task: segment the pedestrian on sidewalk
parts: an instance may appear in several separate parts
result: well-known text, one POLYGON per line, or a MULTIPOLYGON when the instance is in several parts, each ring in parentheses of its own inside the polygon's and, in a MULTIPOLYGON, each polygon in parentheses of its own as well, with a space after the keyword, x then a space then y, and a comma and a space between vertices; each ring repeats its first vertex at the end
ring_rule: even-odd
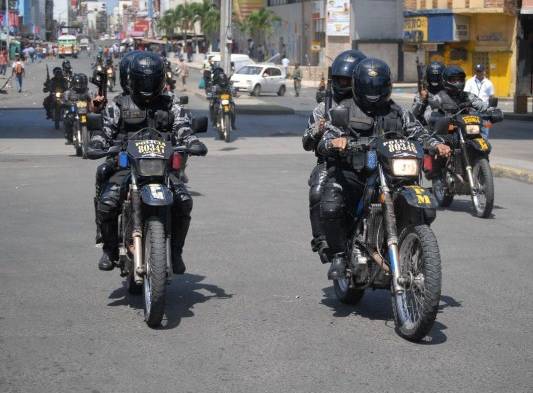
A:
MULTIPOLYGON (((493 84, 486 76, 485 72, 485 68, 483 64, 476 64, 474 68, 475 75, 466 81, 464 91, 475 95, 481 99, 485 103, 489 106, 489 99, 493 97, 495 93, 493 84)), ((489 137, 489 127, 482 127, 481 133, 487 140, 489 137)))
POLYGON ((178 65, 179 74, 181 78, 183 89, 183 91, 186 91, 186 81, 189 75, 189 68, 185 61, 184 61, 184 57, 180 58, 180 62, 178 65))
POLYGON ((23 78, 25 75, 25 70, 23 61, 21 61, 20 55, 17 55, 15 61, 12 66, 12 75, 14 75, 16 79, 19 94, 20 93, 22 92, 22 82, 23 78))
POLYGON ((290 63, 289 59, 287 57, 283 57, 281 61, 283 69, 284 69, 285 75, 286 80, 289 76, 289 68, 288 68, 290 63))
POLYGON ((7 53, 6 50, 2 50, 1 52, 0 50, 0 74, 2 75, 6 75, 8 61, 7 57, 7 53))
POLYGON ((294 84, 295 96, 299 98, 301 88, 302 74, 299 63, 296 63, 293 72, 292 77, 294 84))

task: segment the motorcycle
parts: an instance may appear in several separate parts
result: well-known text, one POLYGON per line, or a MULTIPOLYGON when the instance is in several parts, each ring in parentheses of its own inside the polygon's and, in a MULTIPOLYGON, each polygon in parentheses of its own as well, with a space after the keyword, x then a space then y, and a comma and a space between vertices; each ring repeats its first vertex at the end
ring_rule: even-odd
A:
POLYGON ((498 109, 493 110, 490 114, 483 114, 464 108, 449 117, 437 114, 432 115, 431 125, 451 149, 451 156, 447 159, 434 160, 431 156, 426 157, 425 162, 426 177, 432 181, 433 192, 440 207, 447 207, 451 205, 455 195, 470 195, 476 217, 490 218, 494 204, 494 186, 493 175, 489 163, 489 155, 491 151, 491 145, 481 134, 482 126, 489 126, 503 120, 503 113, 498 109))
MULTIPOLYGON (((194 150, 181 146, 173 147, 169 135, 148 127, 137 132, 129 137, 126 142, 122 141, 111 147, 107 154, 118 154, 118 163, 120 168, 128 168, 132 171, 127 179, 127 192, 118 218, 119 238, 119 266, 122 277, 127 277, 127 286, 130 294, 144 294, 144 318, 148 326, 154 328, 160 325, 164 314, 166 289, 172 278, 171 219, 171 209, 174 197, 170 187, 172 175, 179 170, 184 156, 199 154, 194 150)), ((193 130, 197 133, 207 131, 207 118, 193 119, 193 130)), ((91 159, 99 156, 91 153, 91 159)))
MULTIPOLYGON (((350 141, 345 152, 355 171, 365 173, 366 182, 363 195, 350 219, 351 227, 346 248, 348 263, 345 276, 334 280, 334 292, 340 301, 347 304, 357 304, 363 296, 366 289, 390 289, 392 293, 392 305, 396 329, 400 336, 411 341, 420 341, 431 329, 436 318, 441 291, 441 261, 437 240, 430 226, 436 216, 437 203, 431 193, 420 185, 422 164, 424 155, 423 148, 420 144, 394 132, 390 132, 378 137, 357 137, 350 141)), ((346 130, 349 123, 349 111, 344 108, 338 108, 330 111, 331 125, 346 130)))
POLYGON ((87 159, 87 151, 90 137, 87 125, 87 117, 88 111, 87 106, 87 102, 83 101, 78 101, 67 106, 67 110, 65 114, 65 123, 71 124, 72 140, 77 156, 81 156, 83 159, 87 159))
POLYGON ((231 136, 233 120, 235 116, 235 105, 233 99, 233 93, 232 89, 227 89, 220 92, 207 94, 210 101, 210 111, 212 124, 214 125, 218 132, 219 138, 228 143, 231 141, 231 136))

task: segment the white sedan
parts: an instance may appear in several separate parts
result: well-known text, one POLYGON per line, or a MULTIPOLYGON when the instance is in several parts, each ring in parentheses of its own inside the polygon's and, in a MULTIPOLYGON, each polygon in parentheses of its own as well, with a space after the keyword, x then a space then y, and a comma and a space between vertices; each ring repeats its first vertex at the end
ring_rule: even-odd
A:
POLYGON ((281 68, 275 65, 270 65, 255 64, 242 67, 232 75, 231 80, 233 82, 233 86, 239 91, 249 92, 251 95, 258 96, 262 93, 275 93, 280 96, 284 95, 286 91, 286 78, 281 68))

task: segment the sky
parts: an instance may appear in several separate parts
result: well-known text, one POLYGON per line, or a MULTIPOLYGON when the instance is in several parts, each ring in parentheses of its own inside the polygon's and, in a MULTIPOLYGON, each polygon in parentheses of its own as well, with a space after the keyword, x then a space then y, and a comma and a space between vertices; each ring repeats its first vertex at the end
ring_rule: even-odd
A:
MULTIPOLYGON (((70 0, 53 0, 54 4, 54 13, 53 11, 54 19, 59 22, 63 21, 67 22, 67 5, 70 4, 70 0)), ((110 0, 106 1, 109 13, 110 11, 111 13, 113 9, 118 1, 119 0, 110 0)), ((76 0, 79 2, 80 0, 76 0)))

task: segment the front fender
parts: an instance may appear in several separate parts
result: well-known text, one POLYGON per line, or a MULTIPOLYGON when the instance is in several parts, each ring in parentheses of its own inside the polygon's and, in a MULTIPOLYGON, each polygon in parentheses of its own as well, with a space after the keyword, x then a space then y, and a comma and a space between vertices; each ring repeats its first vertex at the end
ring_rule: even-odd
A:
POLYGON ((416 216, 426 224, 429 225, 435 220, 438 203, 433 194, 429 190, 417 185, 405 186, 399 189, 395 194, 395 205, 399 207, 398 213, 406 218, 404 219, 417 221, 416 216), (417 215, 412 209, 420 211, 417 215))
POLYGON ((469 148, 473 150, 479 154, 480 153, 486 155, 490 154, 492 147, 490 143, 484 138, 483 137, 479 137, 479 138, 470 139, 466 140, 466 143, 469 148))
POLYGON ((149 184, 141 187, 141 199, 146 205, 153 206, 163 206, 172 205, 173 201, 173 193, 169 188, 164 185, 158 184, 149 184))

